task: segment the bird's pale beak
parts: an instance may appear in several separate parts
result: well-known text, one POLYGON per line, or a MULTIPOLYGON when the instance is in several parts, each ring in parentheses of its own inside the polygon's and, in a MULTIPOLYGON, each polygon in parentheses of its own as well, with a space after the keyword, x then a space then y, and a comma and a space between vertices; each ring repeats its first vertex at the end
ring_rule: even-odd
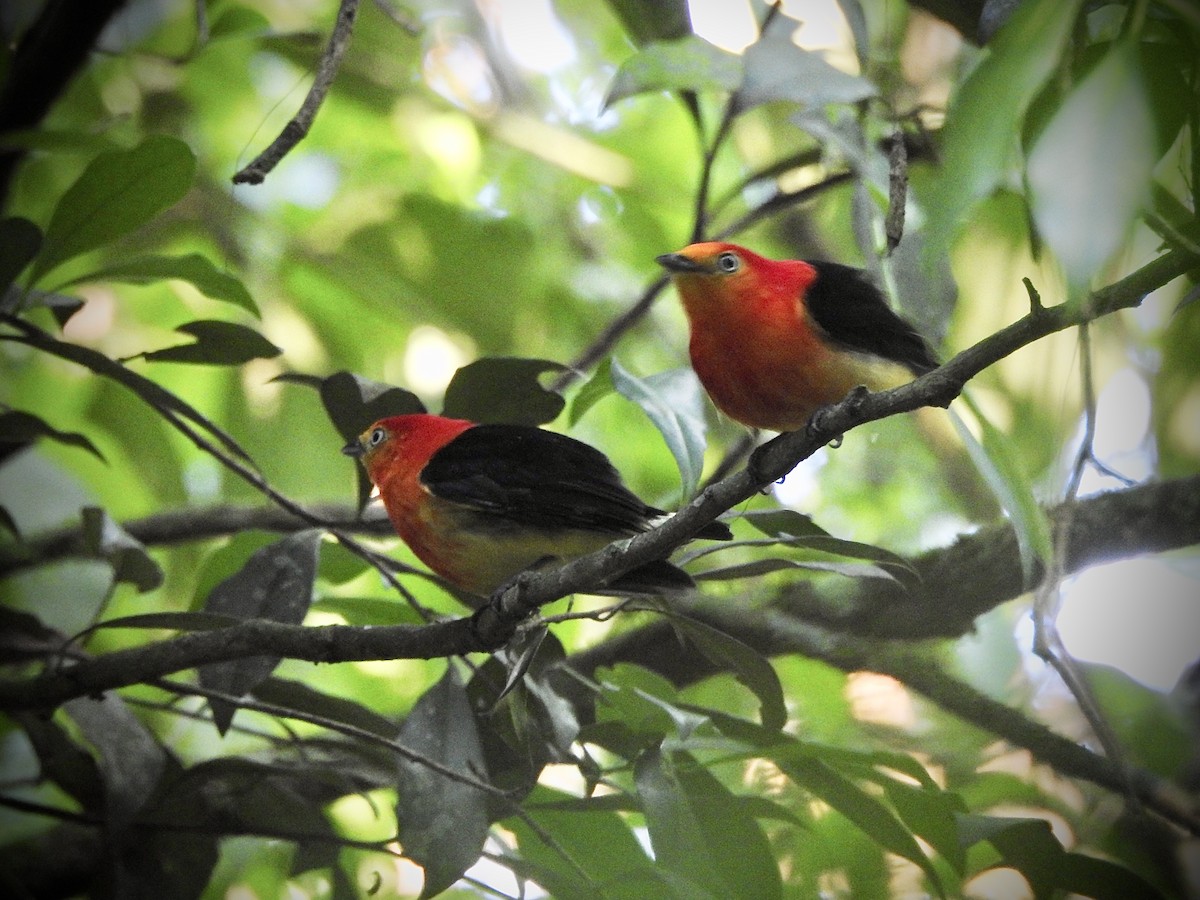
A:
POLYGON ((356 439, 348 443, 342 447, 341 452, 347 456, 356 457, 360 457, 364 454, 364 449, 360 441, 356 439))
POLYGON ((671 253, 657 256, 656 261, 671 273, 703 273, 708 271, 704 266, 692 259, 680 253, 671 253))

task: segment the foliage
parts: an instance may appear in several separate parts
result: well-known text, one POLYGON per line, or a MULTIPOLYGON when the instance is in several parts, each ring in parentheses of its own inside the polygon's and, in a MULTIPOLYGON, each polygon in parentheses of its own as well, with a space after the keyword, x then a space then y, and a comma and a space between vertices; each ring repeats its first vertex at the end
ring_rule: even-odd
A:
MULTIPOLYGON (((557 897, 984 896, 1009 875, 1031 896, 1181 896, 1187 888, 1161 849, 1198 822, 1159 788, 1194 773, 1193 736, 1177 702, 1107 668, 1088 673, 1146 809, 1121 809, 1122 766, 1078 745, 1087 728, 1070 695, 1044 678, 1017 627, 1036 581, 1074 572, 1101 542, 1116 557, 1194 546, 1198 512, 1170 537, 1084 526, 1053 506, 1087 466, 1132 504, 1141 495, 1094 453, 1095 391, 1116 370, 1135 367, 1151 399, 1145 482, 1170 477, 1197 494, 1198 304, 1175 302, 1200 253, 1196 15, 1181 4, 1022 2, 982 48, 915 4, 829 3, 850 39, 840 56, 803 48, 810 26, 754 3, 755 36, 737 53, 691 32, 685 3, 422 4, 418 19, 380 2, 359 8, 349 49, 309 132, 257 186, 230 183, 236 169, 286 124, 334 26, 335 3, 130 3, 34 129, 0 128, 15 168, 0 225, 0 499, 4 739, 2 875, 32 895, 220 897, 239 885, 261 896, 459 895, 540 888, 557 897), (512 622, 501 647, 483 646, 489 611, 427 574, 381 525, 364 476, 338 449, 381 415, 419 410, 560 428, 603 449, 647 502, 680 508, 723 475, 756 472, 743 429, 717 416, 686 364, 685 324, 652 260, 697 238, 728 236, 770 255, 832 258, 866 267, 950 359, 1018 318, 1036 328, 972 370, 955 437, 917 414, 874 419, 848 432, 724 514, 737 539, 676 554, 701 586, 695 597, 613 602, 583 593, 512 622), (939 562, 974 555, 941 596, 939 562), (1088 359, 1079 368, 1073 327, 1091 320, 1088 359)), ((21 86, 20 51, 5 51, 6 94, 21 86)), ((1152 523, 1173 514, 1163 502, 1141 513, 1152 523)), ((14 48, 32 32, 12 19, 14 48)))

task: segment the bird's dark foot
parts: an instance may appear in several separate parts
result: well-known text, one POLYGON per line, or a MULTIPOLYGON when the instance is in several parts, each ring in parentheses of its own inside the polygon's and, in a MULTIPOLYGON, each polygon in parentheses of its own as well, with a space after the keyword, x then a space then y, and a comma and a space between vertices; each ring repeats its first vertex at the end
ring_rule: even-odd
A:
MULTIPOLYGON (((769 442, 755 448, 748 457, 746 466, 748 474, 755 483, 762 483, 771 480, 765 470, 767 466, 763 455, 769 442)), ((769 492, 769 487, 763 487, 759 492, 765 494, 769 492)))
POLYGON ((854 388, 838 403, 816 409, 810 417, 806 427, 807 435, 814 440, 819 440, 835 448, 839 447, 843 440, 843 434, 839 432, 832 433, 825 423, 832 414, 843 407, 850 412, 857 412, 871 392, 865 385, 859 385, 854 388))

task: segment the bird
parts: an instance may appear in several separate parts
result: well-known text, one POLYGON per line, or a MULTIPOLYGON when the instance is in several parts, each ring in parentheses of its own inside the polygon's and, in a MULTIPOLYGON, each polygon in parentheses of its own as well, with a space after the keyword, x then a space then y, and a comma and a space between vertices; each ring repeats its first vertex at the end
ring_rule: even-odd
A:
MULTIPOLYGON (((342 449, 345 454, 358 457, 375 486, 396 532, 424 564, 455 587, 486 597, 524 570, 552 561, 568 561, 649 529, 668 513, 644 502, 626 487, 611 461, 597 448, 568 436, 529 425, 487 424, 423 413, 380 418, 342 449)), ((690 576, 664 559, 640 566, 597 589, 597 593, 668 593, 694 586, 690 576)), ((733 535, 725 524, 713 521, 696 536, 728 541, 733 535)))
POLYGON ((785 432, 806 426, 816 410, 839 401, 860 384, 874 391, 896 387, 937 367, 938 361, 929 345, 913 325, 896 314, 863 270, 834 262, 768 259, 741 246, 725 242, 700 242, 655 258, 671 275, 690 325, 689 353, 694 371, 717 408, 732 419, 750 427, 785 432))

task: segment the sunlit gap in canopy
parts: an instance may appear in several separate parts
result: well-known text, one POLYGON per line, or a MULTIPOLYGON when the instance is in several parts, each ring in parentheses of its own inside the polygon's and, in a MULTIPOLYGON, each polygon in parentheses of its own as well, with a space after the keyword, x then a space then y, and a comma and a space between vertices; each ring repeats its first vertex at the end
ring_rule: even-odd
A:
MULTIPOLYGON (((1170 690, 1188 664, 1200 657, 1200 608, 1195 599, 1200 593, 1200 556, 1192 552, 1117 561, 1089 568, 1063 583, 1063 607, 1057 623, 1067 651, 1082 660, 1114 666, 1142 683, 1160 690, 1170 690)), ((1099 389, 1093 449, 1098 459, 1128 479, 1142 481, 1152 476, 1155 450, 1148 436, 1151 423, 1151 395, 1143 375, 1128 367, 1115 372, 1099 389)), ((1084 496, 1122 487, 1122 482, 1090 467, 1084 473, 1080 493, 1084 496)), ((1082 434, 1066 448, 1072 459, 1082 434)))
POLYGON ((497 33, 511 58, 519 65, 528 70, 549 74, 568 65, 576 60, 577 54, 573 39, 557 17, 549 0, 478 0, 478 7, 497 33))
MULTIPOLYGON (((693 29, 696 34, 713 44, 731 52, 739 53, 758 37, 758 23, 748 0, 690 0, 689 7, 693 29)), ((784 14, 801 22, 803 26, 796 36, 797 43, 806 49, 840 51, 850 47, 848 27, 837 0, 785 0, 781 7, 784 14)), ((840 66, 840 61, 830 61, 840 66)))

